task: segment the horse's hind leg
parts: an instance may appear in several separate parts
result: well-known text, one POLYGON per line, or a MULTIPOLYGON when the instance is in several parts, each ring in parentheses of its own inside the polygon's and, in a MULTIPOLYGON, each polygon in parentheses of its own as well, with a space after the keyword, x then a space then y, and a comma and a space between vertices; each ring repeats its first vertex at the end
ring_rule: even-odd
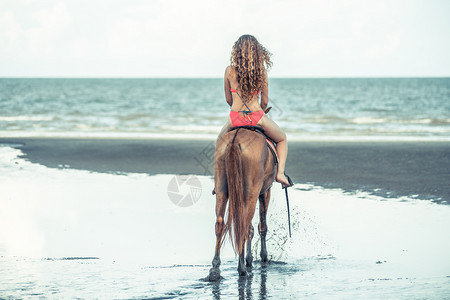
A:
POLYGON ((246 213, 245 213, 247 220, 246 220, 248 225, 249 224, 248 228, 247 243, 247 253, 246 257, 245 262, 247 268, 251 268, 253 259, 251 247, 252 240, 254 235, 254 229, 252 225, 252 222, 255 211, 257 200, 257 196, 255 195, 247 197, 246 202, 247 203, 246 208, 246 213))
POLYGON ((247 274, 247 267, 245 266, 244 257, 244 248, 243 246, 241 253, 239 255, 238 272, 240 276, 246 276, 247 274))
POLYGON ((254 228, 250 223, 249 230, 247 244, 247 249, 246 264, 247 268, 251 268, 252 266, 253 257, 252 254, 251 245, 254 234, 254 228))
POLYGON ((221 263, 220 256, 220 251, 225 227, 224 220, 224 215, 227 202, 227 198, 224 192, 218 192, 216 195, 216 221, 215 228, 216 240, 215 253, 214 257, 212 261, 212 267, 210 270, 209 274, 206 278, 207 281, 218 281, 220 278, 220 269, 219 267, 221 263))
POLYGON ((260 218, 259 229, 259 233, 261 237, 261 253, 260 251, 261 261, 264 263, 268 261, 268 257, 266 245, 267 224, 266 221, 267 211, 271 193, 269 188, 265 193, 259 196, 259 206, 260 218))

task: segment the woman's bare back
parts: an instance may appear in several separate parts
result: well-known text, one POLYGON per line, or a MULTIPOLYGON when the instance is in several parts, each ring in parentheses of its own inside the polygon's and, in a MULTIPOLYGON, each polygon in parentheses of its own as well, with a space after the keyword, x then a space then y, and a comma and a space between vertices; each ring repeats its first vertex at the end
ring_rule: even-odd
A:
POLYGON ((267 106, 268 99, 267 94, 268 88, 267 83, 267 79, 262 91, 253 91, 259 93, 254 95, 251 99, 246 100, 245 105, 246 103, 247 107, 245 107, 243 100, 238 94, 240 90, 236 72, 232 66, 227 66, 225 73, 225 85, 224 83, 226 99, 231 108, 232 111, 239 111, 243 109, 247 111, 247 108, 252 111, 264 110, 267 106), (237 90, 237 93, 232 93, 230 89, 237 90), (259 95, 261 95, 261 105, 259 102, 259 95))

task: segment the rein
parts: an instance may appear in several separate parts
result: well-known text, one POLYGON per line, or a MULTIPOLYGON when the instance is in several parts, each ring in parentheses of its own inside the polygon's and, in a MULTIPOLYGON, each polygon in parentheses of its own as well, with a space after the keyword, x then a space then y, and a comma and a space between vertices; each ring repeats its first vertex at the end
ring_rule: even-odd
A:
POLYGON ((289 236, 291 239, 291 232, 290 215, 289 202, 288 191, 287 187, 284 187, 285 191, 286 200, 287 204, 288 222, 289 228, 289 236))

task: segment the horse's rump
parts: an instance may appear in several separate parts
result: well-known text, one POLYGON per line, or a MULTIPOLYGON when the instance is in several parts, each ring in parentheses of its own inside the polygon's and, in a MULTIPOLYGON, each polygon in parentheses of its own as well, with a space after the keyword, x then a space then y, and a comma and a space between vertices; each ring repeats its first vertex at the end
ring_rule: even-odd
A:
POLYGON ((234 131, 229 132, 223 136, 226 148, 223 154, 225 170, 226 182, 228 189, 228 196, 229 200, 226 230, 230 230, 230 236, 234 250, 240 254, 243 250, 244 244, 247 238, 248 229, 252 220, 245 215, 248 199, 256 200, 263 191, 263 187, 269 188, 274 179, 268 184, 264 181, 266 165, 271 163, 273 166, 274 159, 268 155, 269 150, 267 146, 265 137, 259 133, 239 128, 234 131))

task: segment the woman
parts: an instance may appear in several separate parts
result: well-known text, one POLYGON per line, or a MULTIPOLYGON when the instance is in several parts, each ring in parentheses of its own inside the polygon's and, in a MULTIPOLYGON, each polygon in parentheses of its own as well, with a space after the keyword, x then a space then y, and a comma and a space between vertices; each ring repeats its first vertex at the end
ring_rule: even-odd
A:
POLYGON ((268 105, 268 84, 267 71, 272 65, 270 58, 271 54, 258 42, 256 38, 250 35, 242 35, 235 43, 232 50, 231 63, 225 70, 224 83, 226 101, 231 106, 230 116, 227 123, 222 129, 219 135, 218 139, 226 132, 233 127, 246 125, 249 126, 259 126, 263 128, 266 134, 276 142, 279 159, 276 181, 281 183, 284 188, 292 185, 284 173, 287 154, 287 144, 286 135, 275 122, 268 118, 264 113, 268 105), (259 104, 259 94, 262 98, 259 104))

